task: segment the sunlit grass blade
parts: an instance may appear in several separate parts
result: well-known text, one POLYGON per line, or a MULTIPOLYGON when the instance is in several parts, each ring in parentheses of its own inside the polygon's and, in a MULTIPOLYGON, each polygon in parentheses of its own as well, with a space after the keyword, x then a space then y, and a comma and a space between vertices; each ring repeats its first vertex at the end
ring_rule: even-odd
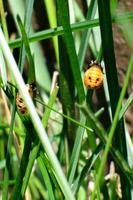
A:
MULTIPOLYGON (((29 39, 30 43, 53 37, 53 36, 62 35, 64 34, 63 27, 61 26, 58 27, 46 30, 41 31, 33 34, 29 36, 29 39)), ((74 24, 71 25, 71 30, 73 31, 77 31, 95 27, 99 26, 99 21, 98 19, 94 19, 92 20, 87 20, 82 22, 78 22, 74 24)), ((133 12, 126 12, 128 13, 123 13, 119 14, 113 18, 113 22, 118 23, 124 20, 125 19, 129 20, 133 20, 133 12)), ((10 41, 9 44, 11 48, 15 48, 20 47, 21 43, 21 38, 19 38, 13 41, 10 41)))
MULTIPOLYGON (((30 154, 30 156, 29 163, 28 163, 24 179, 22 186, 21 195, 23 197, 25 193, 26 187, 27 187, 30 176, 32 169, 34 163, 37 156, 39 150, 41 146, 41 144, 39 140, 37 139, 39 138, 37 138, 34 143, 33 149, 32 150, 30 154)), ((46 128, 48 121, 51 111, 51 108, 50 110, 47 106, 44 113, 44 114, 42 118, 42 122, 45 128, 46 128)), ((50 97, 48 104, 49 107, 52 107, 55 101, 58 91, 58 87, 55 87, 50 97)))
POLYGON ((0 72, 2 81, 1 79, 2 82, 1 85, 2 86, 5 88, 6 88, 7 82, 7 76, 6 67, 3 55, 1 48, 0 49, 0 72))
MULTIPOLYGON (((34 55, 34 60, 36 76, 36 79, 39 85, 45 89, 48 93, 50 91, 50 87, 51 83, 49 72, 48 72, 46 64, 44 54, 43 56, 42 48, 41 48, 39 43, 35 42, 35 43, 30 44, 32 54, 34 55), (43 84, 44 82, 44 78, 45 80, 45 84, 43 84)), ((29 11, 26 8, 27 4, 24 1, 20 0, 18 5, 18 1, 17 0, 11 1, 13 0, 10 0, 8 1, 11 9, 16 26, 19 33, 19 28, 17 22, 16 16, 19 14, 19 15, 23 22, 25 11, 29 11)), ((31 33, 33 34, 34 32, 32 26, 30 28, 30 35, 31 33)), ((31 8, 32 6, 32 2, 27 1, 27 3, 31 4, 31 8)), ((28 15, 32 12, 27 12, 26 16, 30 16, 28 15)), ((27 27, 29 26, 28 24, 27 27)), ((30 20, 30 17, 29 18, 30 20)))
MULTIPOLYGON (((44 2, 46 7, 47 13, 49 19, 50 27, 53 28, 57 26, 56 15, 55 7, 55 3, 54 0, 45 0, 44 2)), ((57 62, 57 66, 59 62, 59 55, 58 48, 57 37, 53 37, 52 39, 53 39, 54 48, 57 62)))
POLYGON ((3 53, 8 62, 8 66, 11 72, 12 72, 17 85, 21 93, 25 103, 29 111, 31 118, 32 121, 34 125, 35 129, 42 144, 42 145, 46 152, 52 165, 54 171, 56 175, 57 180, 66 198, 73 200, 75 199, 73 195, 69 185, 68 182, 67 182, 58 160, 52 148, 50 143, 46 132, 41 122, 39 117, 36 112, 34 105, 28 92, 26 89, 24 82, 16 64, 16 63, 11 53, 7 43, 5 39, 1 29, 0 30, 0 42, 3 53))
MULTIPOLYGON (((22 174, 18 172, 18 176, 16 180, 16 184, 14 189, 16 194, 16 190, 21 190, 21 178, 23 178, 23 177, 25 170, 24 168, 22 170, 22 166, 24 167, 25 165, 25 169, 27 164, 28 163, 24 163, 24 161, 26 158, 26 156, 23 154, 21 162, 20 172, 21 170, 23 171, 22 174), (20 182, 20 187, 17 185, 19 185, 18 182, 20 182), (20 189, 18 189, 19 187, 20 189)), ((31 3, 33 4, 33 1, 32 1, 28 3, 27 8, 29 8, 28 11, 28 15, 29 16, 25 17, 25 21, 27 28, 27 32, 29 32, 29 27, 31 26, 29 26, 31 18, 30 13, 32 13, 33 6, 32 8, 31 3)), ((22 49, 19 59, 19 65, 21 71, 25 60, 25 50, 22 44, 22 48, 21 51, 22 49)), ((9 152, 11 151, 8 146, 7 154, 7 158, 6 160, 7 166, 11 166, 10 165, 9 163, 11 162, 9 156, 9 152)), ((13 110, 15 114, 16 108, 15 104, 16 98, 16 94, 13 101, 13 110)), ((8 139, 9 141, 8 142, 11 147, 12 143, 11 145, 12 138, 12 135, 9 135, 9 139, 8 139)), ((27 141, 28 141, 29 146, 30 148, 30 138, 29 140, 27 136, 26 142, 27 141)), ((5 168, 5 177, 8 171, 7 172, 7 168, 5 168)), ((28 153, 27 149, 26 150, 27 156, 28 158, 28 153)), ((25 144, 24 150, 26 147, 26 143, 25 144)), ((3 192, 6 190, 4 188, 3 192)), ((12 127, 13 127, 12 123, 11 126, 12 127)), ((30 153, 30 149, 29 147, 29 151, 30 153)), ((4 194, 3 197, 4 199, 4 194)), ((7 187, 3 187, 5 188, 7 187)), ((16 198, 15 196, 14 198, 16 198)))
POLYGON ((3 29, 3 31, 5 35, 6 40, 8 41, 9 39, 8 29, 6 20, 6 16, 4 8, 3 0, 0 0, 0 12, 1 18, 1 22, 3 29))

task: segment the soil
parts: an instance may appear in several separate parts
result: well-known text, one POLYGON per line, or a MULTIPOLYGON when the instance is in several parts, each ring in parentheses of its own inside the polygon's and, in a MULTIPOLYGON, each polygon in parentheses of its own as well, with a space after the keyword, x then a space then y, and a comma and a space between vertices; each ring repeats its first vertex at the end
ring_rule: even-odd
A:
MULTIPOLYGON (((114 43, 116 59, 118 71, 118 76, 121 87, 123 84, 123 82, 129 61, 131 54, 131 50, 121 30, 120 26, 119 26, 115 24, 113 27, 114 43)), ((131 0, 120 0, 118 3, 117 12, 133 11, 133 1, 131 0)), ((131 135, 132 133, 133 135, 133 106, 130 106, 130 107, 127 111, 125 115, 126 117, 126 121, 128 129, 131 135)), ((133 89, 133 77, 132 75, 128 88, 126 98, 128 98, 131 93, 133 89)))

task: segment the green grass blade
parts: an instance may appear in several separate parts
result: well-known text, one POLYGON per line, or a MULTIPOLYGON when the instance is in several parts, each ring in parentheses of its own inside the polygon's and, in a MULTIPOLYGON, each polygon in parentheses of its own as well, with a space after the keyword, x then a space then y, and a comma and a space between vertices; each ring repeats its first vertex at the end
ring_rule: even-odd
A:
POLYGON ((0 9, 1 21, 3 29, 3 31, 5 35, 6 40, 8 41, 9 39, 8 31, 6 19, 6 15, 4 9, 3 0, 0 0, 0 9))
MULTIPOLYGON (((82 140, 84 132, 84 129, 82 127, 78 127, 77 131, 76 132, 76 136, 73 149, 70 161, 70 164, 68 174, 68 179, 70 184, 72 184, 73 180, 74 180, 74 176, 76 172, 78 160, 79 160, 79 156, 81 147, 82 140)), ((84 115, 81 112, 80 117, 80 122, 81 124, 85 124, 86 119, 84 115)))
MULTIPOLYGON (((50 91, 51 80, 50 77, 45 61, 45 58, 42 51, 42 48, 41 48, 39 43, 34 43, 30 44, 32 54, 34 55, 34 60, 36 76, 37 83, 42 87, 48 92, 50 91), (43 84, 44 82, 44 78, 45 80, 45 84, 43 84)), ((17 22, 16 15, 17 17, 18 13, 22 20, 23 22, 24 16, 25 10, 26 12, 28 8, 28 6, 26 10, 27 3, 26 5, 25 2, 21 0, 19 1, 19 5, 17 0, 11 1, 13 0, 10 0, 8 1, 11 8, 11 9, 14 19, 16 25, 19 32, 19 28, 17 22)), ((31 33, 35 33, 34 32, 31 26, 30 32, 31 30, 31 33)), ((30 2, 32 7, 32 2, 29 1, 29 5, 30 4, 30 2)), ((28 17, 28 12, 27 15, 28 17)), ((28 1, 27 2, 28 4, 28 1)), ((30 15, 30 12, 29 13, 30 15)), ((27 26, 28 28, 28 25, 27 26)))
MULTIPOLYGON (((46 7, 47 13, 49 20, 50 27, 52 28, 57 26, 56 17, 55 7, 55 3, 54 0, 45 0, 44 2, 46 7)), ((53 39, 54 48, 57 62, 57 66, 59 62, 59 55, 58 48, 57 37, 53 37, 52 39, 53 39)))
MULTIPOLYGON (((62 35, 64 34, 63 27, 61 26, 58 27, 46 30, 41 31, 33 34, 29 36, 29 39, 30 43, 31 43, 45 39, 51 38, 51 37, 55 36, 62 35)), ((71 30, 73 31, 77 31, 95 27, 99 26, 99 21, 98 19, 95 19, 91 20, 87 20, 82 22, 78 22, 71 25, 71 30)), ((119 14, 112 19, 113 22, 118 23, 119 23, 126 19, 127 20, 133 20, 133 12, 126 12, 128 13, 123 13, 119 14)), ((19 38, 13 41, 10 41, 9 44, 11 48, 15 48, 20 47, 21 43, 21 38, 19 38)))
MULTIPOLYGON (((89 120, 89 122, 91 125, 91 126, 95 132, 96 134, 101 140, 104 144, 106 144, 108 140, 107 134, 105 130, 102 125, 94 115, 90 108, 85 104, 81 105, 78 105, 81 109, 85 115, 89 120)), ((110 148, 110 152, 115 161, 121 170, 125 174, 129 181, 130 181, 131 185, 133 185, 133 174, 131 169, 124 158, 123 159, 123 155, 120 152, 116 147, 111 146, 110 148)))
POLYGON ((34 63, 30 48, 28 39, 26 33, 25 29, 23 25, 20 17, 18 15, 17 17, 17 21, 19 25, 22 35, 23 40, 25 47, 29 63, 29 67, 28 78, 28 83, 34 83, 35 81, 35 70, 34 63))
MULTIPOLYGON (((117 73, 115 56, 114 49, 113 41, 112 26, 110 8, 110 2, 106 2, 105 0, 98 0, 99 16, 100 26, 102 42, 103 58, 104 58, 106 75, 107 79, 108 87, 109 94, 111 107, 112 117, 114 117, 115 112, 117 108, 118 101, 120 93, 120 89, 119 86, 117 73), (114 86, 115 84, 115 88, 114 86)), ((127 159, 127 151, 125 139, 125 134, 123 118, 117 125, 115 132, 116 137, 114 137, 114 144, 117 145, 120 150, 126 159, 127 159)), ((121 177, 122 190, 123 194, 123 198, 125 198, 125 200, 130 193, 130 189, 128 180, 123 176, 123 173, 119 172, 121 177), (126 186, 125 188, 125 183, 127 183, 126 186)))
POLYGON ((2 81, 1 85, 5 88, 6 88, 7 82, 7 76, 6 67, 3 55, 1 48, 0 49, 0 66, 1 64, 0 69, 1 77, 2 81))
POLYGON ((36 112, 34 105, 28 92, 26 89, 24 82, 13 57, 7 44, 1 29, 0 30, 0 42, 3 53, 8 62, 8 65, 11 72, 12 72, 18 87, 21 93, 27 107, 29 111, 31 118, 32 121, 34 125, 39 138, 40 138, 41 143, 47 154, 51 163, 53 168, 56 175, 57 180, 63 192, 67 199, 75 200, 73 199, 75 199, 70 188, 70 187, 67 182, 63 172, 56 156, 52 148, 47 135, 45 129, 44 129, 39 117, 36 112))
MULTIPOLYGON (((105 148, 102 158, 98 173, 95 184, 95 188, 92 198, 92 200, 95 199, 95 195, 96 189, 100 181, 102 174, 107 158, 110 148, 115 131, 119 117, 119 113, 122 105, 122 102, 125 96, 126 90, 128 86, 132 71, 133 71, 133 57, 132 55, 127 71, 123 86, 120 96, 118 103, 118 105, 116 109, 115 115, 113 120, 111 128, 109 132, 108 140, 106 145, 105 148)), ((128 198, 126 199, 131 199, 131 195, 129 190, 129 194, 124 194, 123 197, 124 199, 124 196, 128 198)))
POLYGON ((39 168, 40 168, 43 178, 44 178, 44 182, 46 183, 46 187, 48 191, 48 195, 50 200, 55 200, 55 199, 52 186, 50 178, 47 170, 44 161, 43 163, 43 159, 40 155, 37 160, 39 168))
MULTIPOLYGON (((28 15, 26 11, 25 23, 27 28, 27 32, 29 32, 29 26, 31 18, 31 15, 30 15, 32 11, 33 6, 32 8, 31 4, 32 4, 33 4, 33 0, 30 5, 28 4, 27 7, 28 15)), ((25 58, 25 49, 23 48, 23 44, 22 47, 19 59, 19 64, 20 70, 22 70, 25 58)), ((21 177, 19 180, 19 177, 16 181, 16 184, 14 190, 16 194, 16 190, 19 190, 20 192, 21 188, 18 184, 17 181, 18 179, 18 183, 20 180, 20 186, 21 184, 21 177)), ((25 162, 23 162, 26 157, 23 153, 23 155, 21 163, 20 172, 22 168, 22 166, 26 165, 25 166, 26 169, 27 162, 26 164, 23 163, 25 162), (24 160, 23 158, 24 156, 24 160)), ((20 173, 22 172, 18 173, 18 177, 20 174, 20 178, 22 175, 22 179, 24 174, 25 169, 24 168, 23 170, 23 174, 20 173)), ((13 108, 15 111, 15 104, 13 104, 13 108)), ((14 101, 16 101, 15 98, 14 96, 14 101)), ((26 152, 27 154, 28 157, 28 151, 26 152)), ((27 139, 26 140, 27 142, 27 139)), ((30 147, 30 144, 29 145, 30 147)), ((29 150, 30 152, 30 149, 29 150)))
POLYGON ((121 109, 119 117, 119 120, 122 118, 129 107, 129 105, 130 107, 133 101, 133 93, 131 93, 129 97, 124 104, 121 109))
MULTIPOLYGON (((24 22, 25 30, 27 34, 28 35, 29 35, 31 23, 31 20, 33 8, 34 0, 33 0, 29 2, 27 0, 26 5, 26 10, 24 18, 24 22)), ((20 71, 22 72, 23 70, 25 60, 26 50, 25 52, 25 47, 23 43, 23 40, 21 44, 22 44, 20 51, 19 64, 18 63, 20 71)))
MULTIPOLYGON (((91 29, 87 30, 87 31, 83 33, 82 39, 80 45, 79 51, 78 53, 78 57, 80 68, 81 69, 82 69, 86 53, 87 48, 89 43, 88 44, 91 33, 91 29)), ((93 19, 95 15, 97 6, 97 2, 96 0, 92 0, 89 6, 86 18, 88 20, 93 19)))
POLYGON ((105 65, 105 67, 107 79, 109 90, 112 113, 113 117, 116 109, 119 96, 119 87, 117 75, 116 64, 114 51, 113 40, 112 30, 111 21, 110 10, 109 3, 108 1, 107 8, 105 8, 104 1, 100 1, 100 0, 98 1, 99 11, 99 16, 101 32, 102 42, 103 54, 105 65), (114 88, 112 84, 112 82, 115 86, 114 88))
POLYGON ((74 79, 74 80, 76 87, 79 100, 79 102, 83 102, 83 101, 85 98, 85 96, 82 81, 80 73, 79 65, 78 60, 76 53, 74 42, 71 30, 70 24, 68 11, 68 7, 67 2, 66 2, 63 0, 59 1, 58 2, 58 6, 60 18, 60 23, 62 24, 64 31, 64 38, 70 61, 70 64, 72 71, 74 79), (62 8, 64 8, 64 12, 62 12, 62 8))
MULTIPOLYGON (((27 167, 26 172, 23 183, 21 193, 21 197, 23 197, 25 193, 27 185, 29 180, 33 165, 38 153, 39 149, 41 145, 40 144, 40 140, 39 142, 37 138, 35 142, 34 141, 34 146, 30 154, 30 157, 29 162, 27 167)), ((44 114, 42 118, 42 122, 45 128, 46 128, 48 121, 50 115, 51 109, 50 110, 47 106, 44 113, 44 114)), ((55 101, 58 91, 58 87, 55 87, 55 88, 52 93, 49 100, 48 105, 50 107, 52 107, 55 101)))
POLYGON ((75 194, 77 192, 83 181, 86 176, 86 174, 89 174, 96 161, 99 156, 101 151, 103 148, 103 144, 99 144, 89 159, 86 160, 86 163, 79 175, 74 182, 72 187, 75 194))
POLYGON ((13 106, 11 117, 11 121, 9 133, 7 148, 6 161, 5 165, 4 178, 3 185, 2 196, 2 200, 6 200, 8 197, 8 189, 9 181, 10 177, 9 176, 11 168, 10 169, 11 161, 12 152, 11 154, 12 143, 13 137, 13 132, 14 122, 16 109, 15 108, 15 101, 14 99, 13 106))
MULTIPOLYGON (((59 79, 60 95, 61 100, 63 109, 63 114, 67 115, 68 117, 75 118, 75 111, 74 107, 75 107, 73 99, 75 98, 75 86, 72 72, 71 65, 70 57, 68 54, 68 49, 66 43, 65 37, 63 36, 59 36, 58 39, 59 53, 60 73, 59 79)), ((60 162, 62 159, 62 155, 64 154, 64 150, 66 152, 64 158, 68 169, 69 163, 69 153, 71 150, 72 149, 75 132, 75 128, 74 124, 69 121, 65 118, 63 118, 63 125, 62 134, 62 138, 60 142, 58 153, 59 154, 60 162)), ((62 25, 62 18, 60 14, 59 6, 57 4, 57 19, 58 25, 62 25)))
POLYGON ((26 135, 24 145, 23 153, 22 156, 20 164, 20 167, 18 171, 15 183, 12 194, 11 195, 10 200, 14 200, 21 199, 20 194, 21 189, 24 175, 25 175, 26 170, 29 159, 29 158, 31 147, 33 135, 32 138, 30 134, 33 134, 34 136, 34 129, 32 125, 28 120, 26 123, 25 121, 26 135))
POLYGON ((37 99, 35 99, 37 102, 45 106, 46 107, 47 107, 51 110, 65 118, 70 121, 76 125, 84 128, 89 131, 93 133, 93 129, 92 129, 87 126, 72 118, 68 116, 63 113, 62 113, 57 110, 53 108, 48 106, 48 105, 37 99))
POLYGON ((17 196, 20 197, 20 195, 22 199, 23 198, 28 184, 31 173, 33 166, 34 163, 37 156, 37 154, 39 150, 40 146, 40 143, 37 138, 35 142, 34 141, 33 149, 31 151, 28 164, 27 167, 23 181, 22 186, 21 193, 17 196))
POLYGON ((32 191, 32 193, 34 193, 33 197, 34 195, 34 199, 37 199, 35 200, 40 199, 40 195, 41 193, 41 198, 46 199, 47 199, 47 194, 45 190, 44 191, 44 187, 39 179, 33 174, 32 177, 32 179, 30 183, 30 188, 32 191))

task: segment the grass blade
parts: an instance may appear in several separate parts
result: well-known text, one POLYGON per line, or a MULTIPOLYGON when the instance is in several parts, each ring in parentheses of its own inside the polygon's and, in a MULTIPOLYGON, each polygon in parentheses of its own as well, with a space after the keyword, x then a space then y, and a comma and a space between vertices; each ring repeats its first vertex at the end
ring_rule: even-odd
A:
POLYGON ((71 30, 70 24, 68 11, 68 7, 67 2, 66 2, 63 0, 59 1, 58 2, 58 6, 60 18, 60 21, 63 27, 64 31, 64 38, 70 61, 70 64, 72 71, 74 79, 74 80, 76 87, 79 100, 79 102, 83 102, 83 101, 85 98, 85 96, 82 81, 80 74, 80 72, 78 60, 76 53, 74 42, 71 30), (62 8, 64 8, 64 12, 62 12, 62 8))
MULTIPOLYGON (((30 83, 30 84, 35 82, 35 68, 33 59, 30 48, 29 43, 26 32, 23 25, 20 17, 18 15, 17 17, 17 21, 19 25, 22 35, 23 40, 25 47, 29 63, 29 70, 28 75, 29 73, 28 78, 28 83, 30 83)), ((22 48, 23 50, 23 45, 22 48)))
MULTIPOLYGON (((112 118, 114 118, 115 112, 118 107, 118 101, 120 93, 120 92, 117 73, 115 56, 114 49, 113 41, 112 26, 110 8, 110 2, 106 2, 105 0, 98 0, 99 17, 101 34, 102 42, 103 58, 104 56, 105 68, 108 86, 110 101, 111 106, 112 118), (115 84, 115 88, 114 86, 115 84)), ((115 132, 116 137, 114 137, 114 144, 120 149, 126 160, 127 158, 127 152, 125 136, 124 123, 123 119, 121 119, 117 125, 115 132)), ((123 176, 123 173, 119 172, 121 177, 122 190, 123 194, 123 198, 125 198, 126 199, 130 193, 130 189, 128 180, 123 176), (126 186, 125 188, 125 183, 127 183, 126 186)))
MULTIPOLYGON (((63 27, 61 26, 58 27, 46 30, 41 31, 33 34, 29 36, 29 39, 30 43, 50 38, 54 36, 62 35, 64 34, 63 27)), ((87 20, 82 22, 78 22, 74 24, 71 25, 71 30, 73 31, 77 31, 95 27, 99 26, 99 21, 98 19, 94 19, 92 20, 87 20)), ((126 19, 127 20, 133 20, 133 12, 128 12, 126 13, 122 13, 116 16, 112 19, 112 22, 117 23, 119 23, 126 19)), ((20 47, 21 43, 21 38, 19 38, 17 39, 9 42, 9 45, 11 48, 15 48, 20 47)))
POLYGON ((120 112, 119 120, 122 118, 129 107, 131 105, 133 101, 133 93, 131 93, 129 97, 122 107, 122 108, 120 112))
POLYGON ((0 49, 0 71, 2 82, 3 87, 6 88, 7 82, 7 78, 6 67, 3 55, 1 48, 0 49))
MULTIPOLYGON (((130 79, 131 73, 133 69, 133 56, 132 56, 130 61, 128 69, 126 75, 122 91, 121 92, 120 97, 118 102, 118 106, 117 106, 114 118, 112 124, 109 134, 108 140, 106 145, 105 148, 102 159, 99 169, 95 184, 95 189, 92 196, 92 200, 94 200, 95 196, 96 189, 100 181, 101 177, 105 164, 106 160, 107 160, 107 156, 109 152, 113 137, 113 135, 114 135, 117 124, 119 118, 119 114, 122 104, 122 102, 124 98, 128 84, 130 79)), ((128 191, 129 190, 125 191, 130 193, 128 194, 124 194, 123 197, 124 198, 126 197, 127 199, 131 199, 131 195, 130 190, 128 191)))
POLYGON ((13 74, 18 87, 21 93, 27 107, 29 111, 33 124, 35 124, 35 128, 38 135, 38 137, 39 137, 43 147, 47 153, 48 156, 53 168, 56 175, 57 180, 66 198, 73 200, 75 199, 63 173, 60 165, 50 144, 48 137, 44 128, 36 112, 35 108, 27 90, 26 89, 24 82, 13 57, 7 44, 1 29, 0 30, 0 42, 3 53, 5 57, 8 61, 8 65, 10 70, 13 74))

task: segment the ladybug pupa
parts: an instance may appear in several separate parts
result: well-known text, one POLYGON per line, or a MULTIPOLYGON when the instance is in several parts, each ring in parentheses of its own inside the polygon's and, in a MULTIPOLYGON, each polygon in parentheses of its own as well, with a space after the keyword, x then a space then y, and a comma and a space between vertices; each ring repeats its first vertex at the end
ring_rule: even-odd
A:
POLYGON ((87 87, 85 88, 92 89, 96 89, 100 88, 103 84, 104 75, 103 70, 100 64, 95 61, 96 62, 91 62, 91 64, 90 64, 88 69, 86 71, 84 75, 84 85, 87 87))
MULTIPOLYGON (((22 115, 28 115, 28 110, 21 95, 19 94, 21 93, 17 93, 16 98, 16 104, 18 112, 22 115)), ((34 84, 27 84, 26 87, 32 99, 33 98, 36 96, 36 88, 34 84)))

